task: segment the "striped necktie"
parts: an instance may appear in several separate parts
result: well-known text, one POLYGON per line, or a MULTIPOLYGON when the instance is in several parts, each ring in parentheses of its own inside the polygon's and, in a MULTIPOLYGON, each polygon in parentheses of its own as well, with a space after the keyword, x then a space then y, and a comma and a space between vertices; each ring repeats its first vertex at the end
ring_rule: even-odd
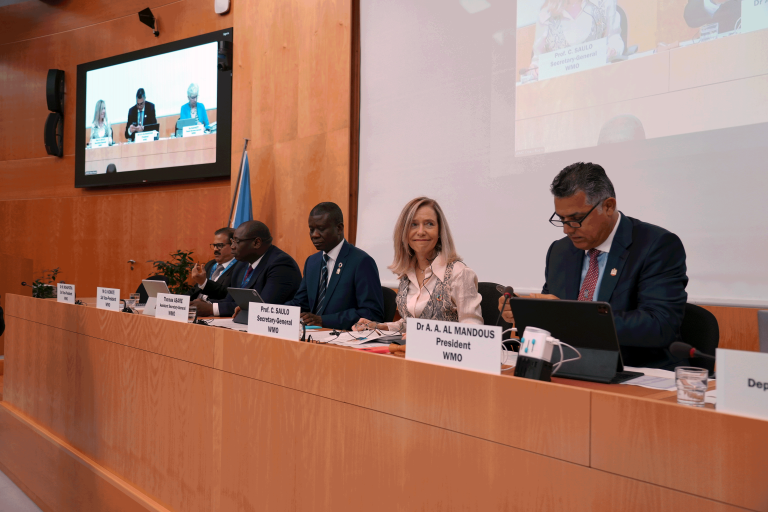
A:
POLYGON ((592 301, 593 299, 595 290, 599 275, 598 257, 602 252, 593 248, 588 251, 589 261, 589 265, 588 270, 578 295, 578 301, 592 301))
POLYGON ((322 306, 325 296, 327 288, 328 280, 328 273, 327 264, 329 259, 329 255, 325 252, 323 255, 323 264, 321 268, 321 272, 319 284, 318 294, 318 298, 316 303, 315 314, 319 312, 322 306))

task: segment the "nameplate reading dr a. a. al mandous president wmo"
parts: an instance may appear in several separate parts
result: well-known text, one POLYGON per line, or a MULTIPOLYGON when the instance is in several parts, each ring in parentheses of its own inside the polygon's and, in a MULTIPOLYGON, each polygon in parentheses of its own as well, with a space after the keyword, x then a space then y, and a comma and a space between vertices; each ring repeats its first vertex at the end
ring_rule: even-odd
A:
POLYGON ((407 318, 407 331, 406 359, 452 367, 500 375, 501 365, 501 327, 420 319, 407 318))

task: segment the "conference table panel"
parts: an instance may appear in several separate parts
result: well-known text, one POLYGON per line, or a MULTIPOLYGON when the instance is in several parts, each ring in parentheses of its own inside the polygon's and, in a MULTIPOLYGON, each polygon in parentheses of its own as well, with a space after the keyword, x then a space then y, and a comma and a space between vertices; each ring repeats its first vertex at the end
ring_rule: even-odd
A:
POLYGON ((121 153, 121 158, 128 158, 132 157, 150 155, 167 153, 168 145, 168 139, 153 140, 155 141, 143 142, 125 143, 120 145, 121 153))
MULTIPOLYGON (((215 331, 200 325, 159 320, 155 317, 144 315, 129 315, 90 307, 70 306, 78 309, 79 317, 78 332, 84 335, 193 363, 213 368, 213 360, 215 331)), ((128 292, 123 292, 124 297, 128 292)))
POLYGON ((0 407, 0 445, 25 444, 0 453, 0 464, 32 496, 46 495, 47 510, 131 510, 138 499, 149 510, 219 511, 254 510, 556 510, 561 511, 736 510, 735 505, 768 511, 764 492, 766 423, 627 395, 633 388, 574 382, 547 383, 436 366, 338 347, 306 344, 209 327, 10 295, 7 321, 6 396, 0 407), (71 506, 72 492, 50 493, 51 488, 89 492, 87 508, 71 506), (74 466, 63 463, 61 452, 80 463, 74 466), (104 502, 107 498, 124 502, 122 508, 104 502), (7 456, 27 452, 24 461, 7 456), (43 320, 71 328, 75 331, 45 324, 43 320))
POLYGON ((327 511, 457 510, 582 511, 736 511, 735 507, 499 444, 487 440, 351 404, 227 373, 223 375, 221 510, 304 510, 327 511))
POLYGON ((330 346, 286 342, 282 340, 263 337, 256 343, 252 334, 223 332, 219 333, 223 352, 221 370, 313 394, 380 411, 432 425, 489 439, 499 443, 540 453, 583 465, 589 465, 589 391, 569 386, 552 385, 513 377, 505 378, 473 371, 464 371, 330 346), (525 428, 530 425, 539 425, 536 429, 525 428), (542 408, 540 403, 549 403, 548 407, 542 408))
POLYGON ((634 399, 611 393, 596 392, 592 398, 591 464, 594 468, 675 489, 754 510, 768 510, 768 485, 765 481, 755 486, 755 476, 762 475, 763 481, 768 474, 768 421, 753 419, 706 410, 702 410, 656 400, 634 399))
POLYGON ((104 160, 114 160, 122 157, 122 145, 118 144, 100 148, 87 148, 85 151, 85 162, 104 160))
POLYGON ((216 133, 175 138, 167 138, 167 152, 171 153, 174 152, 216 148, 216 133))

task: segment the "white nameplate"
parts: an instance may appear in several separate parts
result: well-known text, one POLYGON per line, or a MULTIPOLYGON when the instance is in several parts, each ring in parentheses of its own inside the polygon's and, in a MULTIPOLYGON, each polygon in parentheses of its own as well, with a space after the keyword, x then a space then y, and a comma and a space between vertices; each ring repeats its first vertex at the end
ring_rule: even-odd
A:
POLYGON ((183 137, 195 136, 204 134, 204 126, 201 124, 191 126, 187 126, 183 127, 182 132, 183 137))
POLYGON ((109 140, 106 136, 101 138, 96 138, 92 139, 91 144, 91 148, 97 148, 108 147, 109 145, 109 140))
POLYGON ((138 143, 153 141, 158 133, 155 129, 154 131, 137 132, 135 134, 135 142, 138 143))
POLYGON ((190 297, 187 295, 182 295, 158 293, 157 297, 155 317, 174 321, 188 323, 188 318, 190 297))
POLYGON ((406 359, 500 375, 501 327, 409 318, 407 318, 407 338, 406 359))
POLYGON ((70 284, 58 283, 57 296, 57 302, 61 302, 71 304, 75 304, 75 285, 70 284))
POLYGON ((115 311, 119 311, 123 308, 120 307, 120 290, 111 288, 97 287, 97 308, 115 311))
POLYGON ((700 33, 699 42, 704 42, 714 40, 718 38, 719 30, 719 23, 715 22, 716 23, 707 24, 700 26, 700 33))
POLYGON ((764 0, 743 0, 741 6, 741 32, 744 33, 768 28, 768 1, 764 0))
POLYGON ((248 327, 247 331, 252 334, 263 335, 295 341, 300 340, 300 307, 294 306, 277 305, 253 302, 249 304, 248 315, 248 327))
POLYGON ((768 354, 717 348, 716 353, 717 387, 717 400, 716 409, 721 412, 763 419, 768 419, 768 354))
POLYGON ((540 55, 539 60, 539 80, 549 79, 603 66, 607 63, 607 38, 600 39, 576 45, 540 55))

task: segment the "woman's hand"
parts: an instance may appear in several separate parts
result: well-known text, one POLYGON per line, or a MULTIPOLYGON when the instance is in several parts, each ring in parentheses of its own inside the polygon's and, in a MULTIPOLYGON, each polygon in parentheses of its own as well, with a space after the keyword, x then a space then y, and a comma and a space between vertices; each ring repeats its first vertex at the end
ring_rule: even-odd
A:
POLYGON ((377 329, 379 328, 379 324, 364 318, 361 318, 352 328, 353 331, 363 331, 377 329))

